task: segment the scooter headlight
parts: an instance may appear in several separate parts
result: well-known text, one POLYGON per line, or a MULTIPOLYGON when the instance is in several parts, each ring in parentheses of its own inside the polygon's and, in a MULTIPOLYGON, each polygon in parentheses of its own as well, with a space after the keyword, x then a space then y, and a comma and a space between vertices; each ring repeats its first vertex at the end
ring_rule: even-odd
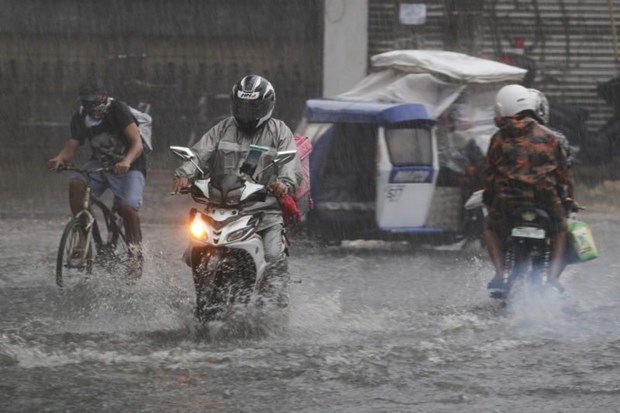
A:
POLYGON ((208 237, 208 226, 202 217, 202 214, 196 213, 193 218, 191 224, 190 222, 189 230, 191 234, 195 239, 202 240, 206 240, 208 237))

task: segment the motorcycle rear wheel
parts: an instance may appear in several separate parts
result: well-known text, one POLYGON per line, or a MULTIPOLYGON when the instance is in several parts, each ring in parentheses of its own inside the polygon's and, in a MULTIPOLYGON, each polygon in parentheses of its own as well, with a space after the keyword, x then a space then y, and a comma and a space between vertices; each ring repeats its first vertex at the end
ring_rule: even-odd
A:
POLYGON ((548 263, 545 262, 545 256, 547 247, 536 249, 526 241, 522 243, 513 243, 507 247, 511 250, 507 253, 513 254, 512 267, 510 270, 509 287, 505 294, 508 298, 511 288, 516 284, 522 282, 526 282, 530 285, 543 285, 543 279, 547 272, 548 263))

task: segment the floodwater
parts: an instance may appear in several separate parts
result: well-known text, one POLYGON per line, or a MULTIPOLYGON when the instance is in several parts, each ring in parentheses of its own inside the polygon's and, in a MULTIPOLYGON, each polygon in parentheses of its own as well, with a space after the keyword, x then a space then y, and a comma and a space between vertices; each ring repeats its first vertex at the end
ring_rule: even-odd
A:
POLYGON ((620 395, 620 273, 616 255, 620 237, 619 220, 612 215, 590 212, 581 216, 590 223, 602 255, 598 260, 569 267, 563 277, 569 296, 565 300, 553 295, 541 301, 518 299, 507 309, 486 296, 485 286, 492 272, 485 255, 476 250, 459 251, 409 247, 398 243, 350 242, 341 247, 317 247, 301 241, 293 246, 290 261, 293 283, 289 311, 266 316, 249 312, 227 322, 211 325, 207 332, 192 319, 193 295, 190 271, 179 259, 186 240, 183 228, 170 216, 184 215, 188 202, 166 195, 167 187, 150 185, 144 210, 145 274, 136 285, 126 285, 102 272, 60 295, 54 283, 55 253, 66 217, 65 195, 46 195, 45 214, 4 210, 0 222, 0 412, 341 412, 617 412, 620 395))

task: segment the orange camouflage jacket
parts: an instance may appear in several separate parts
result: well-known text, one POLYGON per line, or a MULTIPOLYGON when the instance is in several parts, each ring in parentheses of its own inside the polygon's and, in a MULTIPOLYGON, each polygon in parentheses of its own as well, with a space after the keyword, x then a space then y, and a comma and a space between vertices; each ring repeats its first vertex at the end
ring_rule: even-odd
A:
POLYGON ((559 141, 550 130, 540 125, 533 119, 526 117, 521 119, 514 117, 510 118, 496 118, 496 124, 500 129, 492 137, 484 162, 484 196, 485 204, 491 205, 495 196, 508 200, 553 203, 559 203, 568 208, 571 201, 568 196, 568 189, 571 178, 569 172, 566 154, 559 141))

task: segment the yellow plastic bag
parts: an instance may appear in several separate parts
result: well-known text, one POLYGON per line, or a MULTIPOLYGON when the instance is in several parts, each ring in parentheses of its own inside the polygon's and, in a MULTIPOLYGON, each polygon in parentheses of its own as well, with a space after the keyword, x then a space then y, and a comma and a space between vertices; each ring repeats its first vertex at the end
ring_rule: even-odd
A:
POLYGON ((592 233, 590 229, 585 222, 574 219, 568 219, 568 254, 570 263, 574 263, 585 262, 599 257, 599 253, 594 241, 592 233))

